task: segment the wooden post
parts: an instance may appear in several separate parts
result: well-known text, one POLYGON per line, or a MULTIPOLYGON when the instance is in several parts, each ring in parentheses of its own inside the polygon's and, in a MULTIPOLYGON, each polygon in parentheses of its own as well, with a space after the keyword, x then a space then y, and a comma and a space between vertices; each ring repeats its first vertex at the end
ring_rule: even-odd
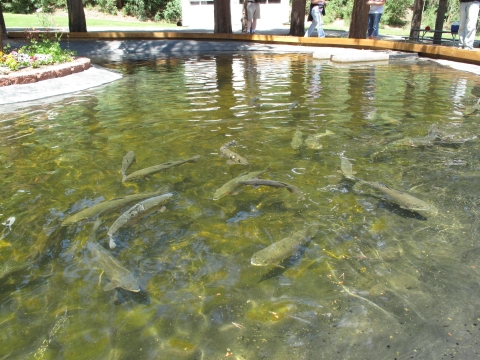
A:
MULTIPOLYGON (((442 31, 443 29, 444 19, 446 11, 447 5, 447 0, 440 0, 437 12, 437 16, 435 26, 435 30, 442 31)), ((442 34, 443 33, 435 33, 434 35, 434 39, 433 43, 436 44, 441 44, 442 34)))
POLYGON ((414 31, 411 29, 417 29, 421 28, 422 15, 423 11, 424 4, 424 0, 415 0, 414 2, 414 6, 411 24, 410 39, 418 39, 419 35, 419 31, 414 31))
POLYGON ((349 29, 349 38, 362 39, 366 39, 367 35, 368 21, 368 17, 370 6, 366 4, 366 0, 354 0, 353 10, 352 17, 349 29))

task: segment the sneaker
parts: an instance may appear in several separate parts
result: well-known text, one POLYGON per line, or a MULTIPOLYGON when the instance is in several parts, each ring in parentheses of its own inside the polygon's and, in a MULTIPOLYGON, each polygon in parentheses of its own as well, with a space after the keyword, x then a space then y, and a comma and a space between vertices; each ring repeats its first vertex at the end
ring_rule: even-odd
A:
POLYGON ((247 29, 246 34, 250 34, 250 30, 249 32, 247 29))
POLYGON ((250 33, 255 34, 257 32, 254 30, 250 33))

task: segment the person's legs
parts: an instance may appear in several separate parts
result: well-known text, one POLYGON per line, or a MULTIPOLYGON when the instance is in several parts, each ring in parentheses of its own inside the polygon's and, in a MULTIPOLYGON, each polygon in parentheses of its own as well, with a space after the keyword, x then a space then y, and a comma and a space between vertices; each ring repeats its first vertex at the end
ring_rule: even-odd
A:
POLYGON ((458 33, 459 39, 459 47, 463 48, 465 45, 465 39, 467 32, 467 3, 460 3, 460 24, 458 33))
POLYGON ((325 36, 322 25, 323 25, 320 11, 318 7, 313 7, 311 11, 312 19, 313 17, 312 23, 305 34, 304 37, 310 37, 312 34, 315 28, 317 28, 318 36, 319 37, 324 38, 325 36))
POLYGON ((373 23, 371 37, 372 38, 374 39, 378 37, 379 27, 380 20, 382 15, 381 13, 378 13, 374 14, 370 14, 373 15, 373 23))
POLYGON ((319 8, 320 7, 314 7, 312 10, 312 16, 316 25, 319 39, 320 38, 325 38, 325 34, 323 28, 323 24, 322 20, 321 11, 319 8))
POLYGON ((368 28, 367 32, 368 38, 372 38, 373 27, 374 23, 374 14, 369 14, 368 17, 368 28))
POLYGON ((257 20, 260 19, 260 4, 258 3, 254 3, 254 12, 252 18, 253 18, 252 23, 251 33, 255 33, 256 28, 257 24, 257 20))
POLYGON ((312 23, 311 24, 305 34, 304 37, 310 37, 317 25, 315 17, 313 15, 313 9, 315 9, 315 7, 313 7, 311 12, 313 19, 312 23))
POLYGON ((467 13, 466 30, 464 41, 464 48, 471 50, 473 49, 476 32, 476 27, 478 18, 478 14, 480 6, 479 2, 471 2, 467 3, 467 7, 466 12, 467 13))
POLYGON ((253 3, 249 2, 247 5, 247 34, 250 33, 251 33, 252 27, 252 21, 254 17, 255 5, 255 3, 253 3))

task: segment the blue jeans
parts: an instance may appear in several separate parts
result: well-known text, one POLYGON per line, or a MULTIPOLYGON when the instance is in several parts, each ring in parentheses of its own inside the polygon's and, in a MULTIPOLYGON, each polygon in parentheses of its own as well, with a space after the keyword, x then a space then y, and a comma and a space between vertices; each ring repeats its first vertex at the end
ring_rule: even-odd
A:
POLYGON ((380 19, 382 15, 381 13, 372 13, 374 14, 369 14, 368 19, 368 34, 369 38, 371 36, 377 37, 378 35, 378 30, 380 19))
POLYGON ((312 8, 311 13, 313 19, 312 23, 307 31, 304 36, 305 37, 310 37, 313 32, 315 28, 316 27, 317 27, 318 37, 321 38, 325 38, 325 33, 323 29, 323 25, 321 12, 318 6, 316 6, 312 8))

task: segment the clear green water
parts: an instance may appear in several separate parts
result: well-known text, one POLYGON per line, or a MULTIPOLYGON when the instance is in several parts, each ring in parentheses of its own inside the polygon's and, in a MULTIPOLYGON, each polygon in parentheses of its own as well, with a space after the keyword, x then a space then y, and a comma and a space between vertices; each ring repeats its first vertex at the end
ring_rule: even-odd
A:
MULTIPOLYGON (((478 132, 478 116, 462 114, 479 97, 478 77, 427 63, 346 67, 334 67, 302 55, 239 54, 189 57, 102 64, 126 74, 120 81, 51 103, 3 114, 0 123, 0 220, 17 217, 11 228, 1 225, 0 256, 0 357, 11 359, 219 359, 223 358, 246 359, 407 359, 477 358, 479 353, 480 316, 479 209, 479 140, 457 145, 391 146, 394 139, 424 137, 433 123, 449 134, 470 138, 478 132), (118 247, 110 252, 137 277, 143 292, 135 294, 124 290, 102 291, 108 281, 94 265, 86 246, 93 222, 62 226, 61 221, 85 207, 123 195, 151 191, 170 184, 175 195, 165 209, 121 229, 116 239, 118 247), (359 179, 384 182, 436 206, 438 215, 409 213, 377 197, 370 190, 354 191, 353 184, 338 173, 341 153, 350 159, 359 179), (252 254, 315 221, 322 225, 318 234, 299 255, 284 262, 285 267, 255 267, 250 264, 252 254), (271 167, 263 177, 293 184, 306 193, 304 202, 284 189, 242 187, 238 194, 212 201, 215 190, 243 172, 261 170, 271 167), (201 159, 131 183, 121 183, 121 160, 128 150, 135 150, 137 161, 128 172, 168 161, 201 154, 201 159), (292 136, 299 125, 304 135, 334 131, 321 139, 322 149, 291 148, 292 136), (231 165, 219 155, 220 146, 234 139, 239 145, 231 149, 248 159, 250 166, 231 165)), ((107 247, 109 225, 130 206, 100 216, 105 221, 98 234, 99 241, 107 247)))

